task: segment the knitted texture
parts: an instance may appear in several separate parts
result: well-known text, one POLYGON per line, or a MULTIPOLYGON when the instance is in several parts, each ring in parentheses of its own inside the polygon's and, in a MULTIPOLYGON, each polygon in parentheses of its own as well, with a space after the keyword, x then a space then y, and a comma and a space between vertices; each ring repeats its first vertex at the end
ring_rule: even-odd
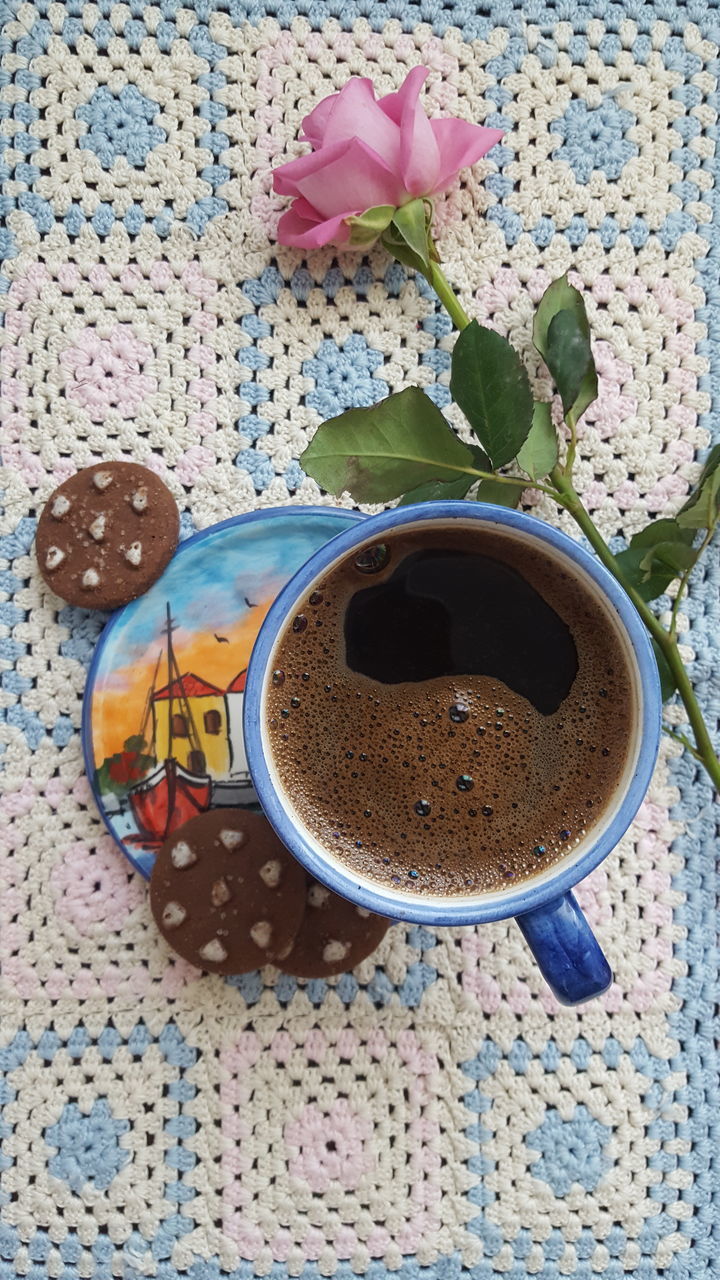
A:
MULTIPOLYGON (((436 208, 442 259, 466 309, 521 348, 541 395, 549 385, 530 348, 531 310, 549 280, 567 270, 586 298, 600 378, 600 397, 580 425, 578 488, 614 547, 654 516, 676 512, 696 476, 720 405, 720 261, 715 160, 718 54, 717 6, 704 0, 570 0, 566 3, 455 0, 96 0, 8 0, 0 45, 2 500, 0 523, 0 1280, 288 1276, 414 1280, 662 1277, 673 1280, 718 1274, 717 1068, 713 1056, 716 813, 710 789, 694 762, 666 740, 648 797, 622 845, 577 891, 616 972, 608 994, 580 1010, 560 1009, 540 978, 513 922, 452 931, 398 926, 353 974, 302 983, 270 969, 222 982, 174 958, 152 925, 144 885, 124 861, 98 818, 83 771, 79 734, 82 689, 103 618, 62 604, 43 586, 32 556, 37 513, 58 481, 104 457, 143 461, 167 482, 181 507, 184 534, 260 506, 330 503, 296 461, 320 420, 415 382, 460 426, 448 389, 452 329, 430 289, 376 248, 364 257, 322 249, 308 258, 273 243, 282 201, 272 193, 271 167, 301 152, 297 126, 314 103, 358 73, 390 93, 414 64, 428 65, 427 107, 506 130, 505 137, 436 208)), ((710 552, 679 615, 685 655, 709 719, 717 727, 720 573, 710 552)), ((529 493, 526 507, 574 532, 544 496, 529 493)))

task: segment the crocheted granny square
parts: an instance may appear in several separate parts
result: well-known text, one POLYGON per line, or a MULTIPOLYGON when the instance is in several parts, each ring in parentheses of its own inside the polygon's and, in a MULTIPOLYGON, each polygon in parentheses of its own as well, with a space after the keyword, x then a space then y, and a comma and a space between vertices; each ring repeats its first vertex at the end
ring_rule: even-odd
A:
MULTIPOLYGON (((306 256, 274 242, 283 201, 272 193, 272 167, 300 153, 299 120, 352 75, 370 75, 381 93, 396 89, 412 66, 428 66, 427 108, 505 130, 503 139, 436 207, 442 262, 467 311, 510 338, 529 363, 538 396, 550 390, 530 348, 531 311, 549 281, 567 270, 586 300, 600 380, 599 398, 581 422, 576 484, 612 547, 683 503, 717 423, 720 313, 716 134, 720 31, 716 6, 700 0, 574 0, 566 4, 457 0, 96 0, 5 0, 0 17, 2 508, 0 519, 0 1277, 250 1279, 253 1275, 414 1280, 655 1277, 676 1280, 713 1273, 718 1194, 717 1089, 711 1022, 716 984, 713 795, 691 757, 666 740, 648 797, 619 849, 577 891, 616 972, 611 991, 585 1008, 560 1009, 540 978, 513 922, 453 931, 393 926, 375 956, 337 980, 300 982, 269 969, 223 982, 173 958, 151 923, 145 890, 102 827, 83 772, 79 732, 82 691, 103 618, 57 602, 36 574, 32 546, 38 511, 59 481, 99 458, 130 458, 153 468, 179 501, 184 535, 232 515, 277 504, 332 504, 297 461, 320 421, 416 383, 460 426, 448 389, 452 328, 429 287, 376 248, 363 256, 326 248, 306 256)), ((709 721, 717 723, 720 571, 709 554, 679 615, 684 655, 709 721)), ((527 508, 573 532, 544 496, 528 492, 527 508)))

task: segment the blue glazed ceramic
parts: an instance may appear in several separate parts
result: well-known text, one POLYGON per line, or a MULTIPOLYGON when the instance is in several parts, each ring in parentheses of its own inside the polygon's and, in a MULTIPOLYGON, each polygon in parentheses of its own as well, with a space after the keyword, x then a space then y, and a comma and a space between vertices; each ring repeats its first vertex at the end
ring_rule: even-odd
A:
POLYGON ((450 501, 407 506, 384 512, 346 530, 312 555, 279 594, 261 627, 249 664, 244 713, 245 738, 249 768, 263 809, 283 842, 312 874, 336 892, 381 915, 433 926, 475 924, 515 916, 550 988, 563 1003, 574 1004, 598 995, 609 986, 613 974, 571 891, 573 886, 591 871, 611 852, 637 812, 650 780, 659 744, 662 704, 657 668, 646 631, 629 599, 602 564, 569 537, 529 515, 481 503, 450 501), (627 654, 636 684, 635 738, 629 766, 603 823, 562 860, 522 884, 485 895, 434 897, 389 888, 354 874, 307 832, 296 816, 290 798, 275 786, 262 730, 264 697, 277 640, 287 618, 329 568, 360 546, 379 541, 392 530, 405 526, 460 521, 503 527, 518 537, 540 544, 576 574, 613 610, 626 641, 627 654))

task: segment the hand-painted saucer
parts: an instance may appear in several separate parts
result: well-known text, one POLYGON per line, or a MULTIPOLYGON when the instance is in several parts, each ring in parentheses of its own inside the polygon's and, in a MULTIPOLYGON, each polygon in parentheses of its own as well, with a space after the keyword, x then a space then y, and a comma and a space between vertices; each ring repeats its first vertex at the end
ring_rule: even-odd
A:
POLYGON ((163 574, 144 595, 117 612, 109 621, 96 647, 84 698, 82 735, 86 769, 98 807, 111 835, 138 871, 149 878, 156 851, 170 832, 207 807, 258 806, 243 745, 242 716, 245 674, 253 644, 267 610, 282 587, 317 549, 363 516, 359 512, 321 507, 285 507, 263 510, 224 521, 183 541, 163 574))

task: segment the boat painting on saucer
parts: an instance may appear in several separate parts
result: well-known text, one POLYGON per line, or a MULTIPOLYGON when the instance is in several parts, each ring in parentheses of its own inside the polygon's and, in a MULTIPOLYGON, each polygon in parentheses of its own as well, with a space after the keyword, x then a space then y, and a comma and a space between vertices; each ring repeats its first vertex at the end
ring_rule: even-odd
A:
POLYGON ((87 771, 100 812, 111 834, 138 870, 148 877, 157 850, 169 834, 195 815, 212 807, 258 806, 247 763, 242 729, 245 676, 252 647, 263 619, 279 590, 314 551, 362 515, 334 508, 288 507, 261 511, 223 522, 182 542, 168 568, 146 594, 112 616, 98 644, 88 680, 83 711, 83 742, 87 771))

